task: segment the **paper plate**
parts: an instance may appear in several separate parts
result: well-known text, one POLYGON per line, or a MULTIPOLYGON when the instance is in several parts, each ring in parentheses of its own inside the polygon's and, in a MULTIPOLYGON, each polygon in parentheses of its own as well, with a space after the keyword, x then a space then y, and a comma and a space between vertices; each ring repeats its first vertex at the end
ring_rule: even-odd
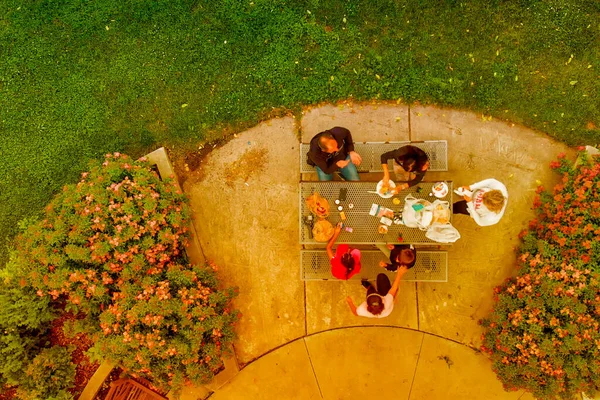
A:
MULTIPOLYGON (((380 191, 383 185, 383 180, 382 180, 378 182, 376 189, 378 195, 383 198, 390 198, 394 196, 394 194, 391 190, 389 191, 385 194, 381 194, 380 191)), ((390 180, 389 183, 389 189, 392 189, 396 187, 395 183, 394 182, 390 180)))
POLYGON ((438 198, 443 198, 448 194, 449 190, 448 185, 444 182, 438 182, 433 186, 432 191, 432 193, 438 198))

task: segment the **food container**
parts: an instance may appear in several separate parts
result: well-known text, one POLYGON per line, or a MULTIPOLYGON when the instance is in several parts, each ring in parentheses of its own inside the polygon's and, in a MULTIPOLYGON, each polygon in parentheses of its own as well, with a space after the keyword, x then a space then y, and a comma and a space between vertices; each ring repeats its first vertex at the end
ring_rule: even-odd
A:
POLYGON ((394 182, 390 180, 389 183, 389 188, 386 192, 382 191, 383 185, 383 180, 379 181, 376 187, 376 191, 379 196, 383 198, 390 198, 394 196, 394 192, 390 189, 394 189, 396 186, 394 182))
POLYGON ((442 198, 446 196, 448 194, 449 190, 448 185, 444 182, 438 182, 433 185, 432 192, 434 196, 438 198, 442 198))
POLYGON ((388 226, 391 226, 393 222, 392 219, 386 217, 382 217, 379 222, 388 226))
POLYGON ((388 231, 388 226, 384 225, 379 225, 378 230, 379 233, 382 234, 386 234, 388 231))

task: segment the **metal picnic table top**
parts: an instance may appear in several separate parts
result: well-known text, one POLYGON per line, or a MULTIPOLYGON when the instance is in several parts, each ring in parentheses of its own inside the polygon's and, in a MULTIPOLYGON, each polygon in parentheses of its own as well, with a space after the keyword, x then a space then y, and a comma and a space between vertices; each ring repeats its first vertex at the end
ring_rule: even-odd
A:
MULTIPOLYGON (((300 244, 324 244, 313 239, 309 233, 310 228, 305 222, 305 217, 311 214, 304 200, 316 191, 330 203, 330 216, 326 219, 334 225, 342 219, 335 200, 339 199, 340 188, 347 188, 346 200, 340 202, 346 217, 343 226, 353 228, 351 233, 343 229, 337 241, 338 243, 365 244, 404 243, 411 244, 441 244, 426 237, 425 232, 415 228, 410 228, 403 225, 391 224, 386 234, 380 234, 377 229, 381 223, 379 218, 369 214, 371 207, 375 204, 391 209, 395 212, 402 211, 404 207, 404 198, 411 193, 416 199, 425 199, 432 202, 437 198, 430 195, 436 182, 422 182, 401 192, 393 197, 385 199, 374 193, 368 193, 376 190, 377 182, 349 181, 317 181, 313 182, 300 182, 299 212, 300 244), (401 202, 397 205, 392 202, 397 197, 401 202)), ((453 185, 452 181, 445 181, 448 185, 448 194, 440 200, 449 202, 452 207, 453 185)))

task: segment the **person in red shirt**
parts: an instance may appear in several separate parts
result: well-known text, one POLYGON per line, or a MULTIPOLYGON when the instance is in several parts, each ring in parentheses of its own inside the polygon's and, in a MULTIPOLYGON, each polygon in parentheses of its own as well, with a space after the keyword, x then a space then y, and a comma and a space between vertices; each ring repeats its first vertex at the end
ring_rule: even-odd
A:
POLYGON ((361 261, 361 254, 359 250, 350 247, 346 244, 342 244, 337 247, 334 255, 333 247, 342 229, 342 224, 340 221, 337 225, 334 231, 334 234, 328 243, 326 248, 332 267, 332 275, 337 278, 343 280, 347 280, 356 274, 360 272, 361 266, 360 259, 361 261))

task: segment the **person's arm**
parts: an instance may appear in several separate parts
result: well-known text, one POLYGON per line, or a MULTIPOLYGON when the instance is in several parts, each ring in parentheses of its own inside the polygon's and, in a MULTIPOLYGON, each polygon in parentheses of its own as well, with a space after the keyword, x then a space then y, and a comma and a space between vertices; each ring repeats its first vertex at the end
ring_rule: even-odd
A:
POLYGON ((349 295, 346 299, 349 306, 352 312, 355 316, 358 316, 357 309, 357 308, 353 302, 352 298, 349 295))
POLYGON ((388 294, 391 294, 394 298, 395 300, 399 286, 400 281, 402 277, 408 270, 406 266, 402 267, 398 268, 395 279, 390 290, 389 290, 388 294))
POLYGON ((334 258, 333 247, 341 231, 341 227, 342 223, 338 222, 334 231, 334 233, 332 237, 329 241, 326 247, 326 249, 329 259, 330 259, 334 258))
POLYGON ((335 133, 338 139, 340 139, 344 141, 346 148, 347 152, 349 153, 354 151, 354 144, 353 139, 351 133, 347 128, 340 127, 336 127, 330 130, 335 133))
POLYGON ((420 183, 423 179, 425 175, 425 173, 421 172, 415 172, 415 178, 407 182, 408 187, 411 187, 416 185, 420 183))
POLYGON ((471 191, 474 191, 483 188, 489 188, 493 190, 500 190, 506 198, 507 196, 506 187, 502 183, 495 179, 491 178, 478 182, 470 185, 469 187, 471 191))
MULTIPOLYGON (((343 140, 346 147, 347 152, 350 157, 350 162, 357 166, 361 165, 362 159, 359 153, 354 150, 354 144, 353 139, 351 133, 348 129, 341 127, 337 127, 332 130, 338 135, 338 139, 343 140)), ((336 163, 337 167, 343 168, 350 163, 344 160, 341 160, 336 163)))

